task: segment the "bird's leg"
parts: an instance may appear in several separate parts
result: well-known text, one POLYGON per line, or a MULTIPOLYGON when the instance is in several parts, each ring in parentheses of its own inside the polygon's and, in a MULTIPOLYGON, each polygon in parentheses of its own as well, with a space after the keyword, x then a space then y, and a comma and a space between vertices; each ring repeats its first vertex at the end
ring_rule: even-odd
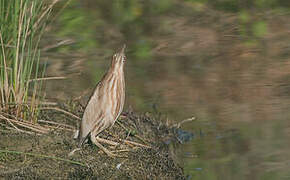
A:
POLYGON ((90 137, 92 142, 103 151, 109 156, 111 157, 115 157, 116 155, 112 153, 106 148, 99 143, 94 133, 92 133, 90 137))

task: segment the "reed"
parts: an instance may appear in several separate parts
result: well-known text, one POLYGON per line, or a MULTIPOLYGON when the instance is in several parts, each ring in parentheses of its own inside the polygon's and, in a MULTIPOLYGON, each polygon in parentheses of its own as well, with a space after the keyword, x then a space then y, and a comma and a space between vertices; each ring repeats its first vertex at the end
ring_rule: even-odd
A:
POLYGON ((38 107, 43 96, 42 81, 36 80, 44 76, 45 68, 41 68, 39 61, 40 58, 39 43, 41 36, 48 21, 48 17, 53 6, 58 0, 51 1, 35 0, 0 0, 0 113, 5 112, 22 121, 29 121, 29 123, 37 123, 37 115, 39 111, 38 107))

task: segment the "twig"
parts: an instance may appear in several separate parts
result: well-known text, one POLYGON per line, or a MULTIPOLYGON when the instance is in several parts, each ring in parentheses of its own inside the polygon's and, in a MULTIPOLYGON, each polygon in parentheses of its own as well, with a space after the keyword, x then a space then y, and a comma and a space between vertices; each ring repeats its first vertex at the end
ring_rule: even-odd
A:
MULTIPOLYGON (((36 132, 46 134, 50 131, 42 127, 28 122, 16 120, 17 119, 11 119, 6 117, 2 115, 1 114, 0 119, 1 119, 5 120, 17 130, 19 131, 23 131, 16 127, 13 123, 14 123, 22 127, 27 128, 36 132)), ((11 114, 10 116, 12 116, 11 114)))
POLYGON ((39 81, 48 80, 56 80, 61 79, 65 79, 68 77, 44 77, 46 78, 41 78, 31 79, 27 82, 39 81))
POLYGON ((14 130, 20 131, 20 129, 15 126, 9 119, 9 118, 4 117, 6 116, 1 115, 0 118, 1 118, 5 120, 14 128, 16 129, 14 130))
POLYGON ((43 128, 43 127, 32 124, 26 122, 22 122, 17 120, 14 120, 10 119, 10 121, 12 121, 18 125, 23 127, 34 131, 39 133, 46 134, 50 131, 48 130, 43 128))
POLYGON ((61 126, 65 127, 69 129, 73 130, 76 129, 72 126, 66 124, 58 123, 50 121, 42 120, 38 120, 38 122, 50 124, 61 126))
POLYGON ((125 140, 120 139, 120 141, 122 141, 128 144, 129 144, 142 147, 147 148, 151 148, 151 146, 146 145, 134 142, 133 141, 125 140))
POLYGON ((74 132, 74 130, 64 127, 59 126, 55 126, 45 125, 43 126, 52 130, 65 130, 70 132, 74 132))
POLYGON ((39 154, 29 153, 17 151, 4 150, 0 150, 0 153, 5 153, 16 154, 20 154, 32 156, 36 157, 47 158, 55 160, 67 162, 69 163, 78 165, 86 167, 86 165, 80 162, 70 160, 57 157, 45 155, 39 154))
POLYGON ((130 149, 120 149, 122 150, 118 150, 110 151, 113 153, 128 152, 130 152, 132 150, 130 149))
MULTIPOLYGON (((20 132, 30 134, 31 135, 35 133, 33 133, 28 131, 20 130, 22 129, 17 129, 10 127, 7 126, 7 124, 1 123, 0 124, 0 125, 4 127, 9 130, 12 130, 18 133, 20 132)), ((11 131, 8 131, 0 129, 0 131, 4 132, 11 133, 11 131)))
POLYGON ((75 148, 77 149, 73 149, 73 151, 71 151, 68 155, 68 157, 73 156, 75 152, 81 150, 81 148, 75 148))
POLYGON ((181 125, 187 122, 190 122, 196 119, 195 117, 193 117, 183 120, 180 122, 172 126, 175 127, 180 128, 181 125))
MULTIPOLYGON (((129 132, 130 130, 125 127, 121 122, 117 120, 116 123, 122 127, 125 131, 129 132)), ((145 140, 136 134, 132 136, 134 136, 135 137, 143 142, 143 143, 148 144, 148 141, 145 140)))
MULTIPOLYGON (((1 123, 0 124, 1 125, 7 129, 10 130, 12 130, 18 133, 19 132, 30 134, 30 135, 34 134, 34 133, 27 131, 19 129, 16 127, 17 128, 8 127, 7 124, 1 123)), ((7 131, 0 129, 0 131, 5 132, 10 132, 12 131, 7 131)), ((36 135, 41 135, 39 134, 38 134, 36 135)))
POLYGON ((42 51, 47 51, 54 48, 57 48, 63 45, 68 45, 76 42, 70 39, 66 39, 64 40, 63 40, 55 44, 51 45, 48 46, 43 48, 42 51))
MULTIPOLYGON (((30 135, 42 135, 38 133, 34 133, 29 131, 22 130, 20 129, 19 131, 13 128, 5 126, 7 127, 4 128, 15 131, 18 133, 19 132, 26 133, 30 135)), ((3 131, 4 133, 4 130, 0 130, 3 131)))
POLYGON ((50 105, 55 106, 59 103, 54 102, 50 102, 42 101, 44 102, 39 102, 39 104, 44 105, 50 105))
POLYGON ((41 107, 43 108, 39 108, 39 110, 55 110, 63 113, 71 116, 79 120, 81 120, 81 118, 69 112, 59 108, 55 107, 41 107))

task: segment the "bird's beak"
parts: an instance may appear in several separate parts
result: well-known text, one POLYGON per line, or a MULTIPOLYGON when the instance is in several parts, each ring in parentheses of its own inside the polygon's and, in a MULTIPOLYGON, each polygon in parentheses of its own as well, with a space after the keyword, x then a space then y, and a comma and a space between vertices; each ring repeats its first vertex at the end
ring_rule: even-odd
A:
POLYGON ((125 43, 120 51, 120 54, 125 54, 126 45, 125 43))

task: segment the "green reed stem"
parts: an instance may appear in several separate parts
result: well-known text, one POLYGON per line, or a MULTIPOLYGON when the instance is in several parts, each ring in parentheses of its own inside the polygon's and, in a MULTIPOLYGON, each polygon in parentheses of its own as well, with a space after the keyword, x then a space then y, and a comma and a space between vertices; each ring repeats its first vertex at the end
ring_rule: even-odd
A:
POLYGON ((0 0, 0 103, 1 101, 0 110, 13 112, 17 116, 25 119, 26 115, 35 122, 38 111, 39 103, 43 93, 42 90, 42 83, 37 81, 35 82, 30 80, 33 79, 42 78, 44 75, 44 67, 40 67, 39 58, 40 60, 39 49, 39 41, 46 25, 47 19, 53 6, 58 0, 51 2, 51 4, 46 4, 41 0, 0 0), (27 104, 30 99, 30 108, 23 108, 22 104, 27 104), (11 109, 10 103, 18 104, 11 109))

